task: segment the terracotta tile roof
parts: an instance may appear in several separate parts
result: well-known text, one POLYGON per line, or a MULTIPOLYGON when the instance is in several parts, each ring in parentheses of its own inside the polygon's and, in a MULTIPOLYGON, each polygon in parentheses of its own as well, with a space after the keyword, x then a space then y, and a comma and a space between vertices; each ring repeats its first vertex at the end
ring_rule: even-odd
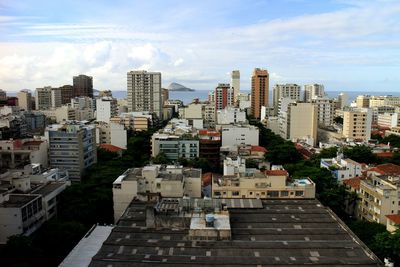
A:
POLYGON ((203 186, 207 186, 211 184, 212 178, 212 173, 210 172, 206 172, 208 173, 204 173, 202 176, 202 178, 203 186))
POLYGON ((287 176, 288 174, 289 173, 285 170, 266 170, 265 173, 266 175, 273 176, 283 176, 281 175, 287 176))
POLYGON ((35 145, 35 146, 39 145, 45 141, 39 140, 31 140, 33 141, 28 141, 23 143, 24 146, 35 145))
POLYGON ((123 150, 125 150, 121 148, 110 144, 100 144, 99 147, 106 150, 110 152, 118 152, 123 150))
POLYGON ((387 218, 397 224, 400 224, 400 215, 396 214, 392 214, 390 215, 386 215, 387 218))
POLYGON ((261 146, 251 146, 251 151, 258 152, 262 152, 266 153, 267 151, 267 149, 261 146))
POLYGON ((360 189, 360 185, 361 179, 360 177, 356 177, 352 178, 343 180, 343 182, 344 184, 349 186, 357 190, 360 189))
POLYGON ((381 153, 377 153, 375 154, 379 157, 389 158, 393 157, 393 152, 382 152, 381 153))
POLYGON ((383 175, 400 175, 400 166, 390 163, 386 163, 388 164, 382 164, 372 168, 367 171, 371 172, 375 172, 379 173, 383 175))
POLYGON ((220 132, 215 131, 211 131, 202 129, 203 130, 199 130, 199 135, 215 136, 221 136, 220 132))

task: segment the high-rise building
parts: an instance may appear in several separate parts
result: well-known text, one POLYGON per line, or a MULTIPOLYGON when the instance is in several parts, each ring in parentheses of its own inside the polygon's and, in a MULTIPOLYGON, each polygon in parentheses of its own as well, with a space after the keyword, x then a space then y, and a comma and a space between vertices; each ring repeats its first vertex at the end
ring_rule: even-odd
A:
POLYGON ((261 119, 261 106, 269 106, 269 74, 267 70, 264 70, 257 68, 253 72, 252 76, 251 89, 251 114, 257 119, 261 119))
POLYGON ((311 103, 315 104, 317 106, 318 114, 318 124, 324 126, 329 126, 333 124, 333 120, 335 115, 335 101, 331 99, 324 97, 326 98, 315 98, 311 100, 311 103))
POLYGON ((352 140, 359 140, 368 141, 371 137, 372 114, 372 110, 368 108, 354 108, 343 112, 343 136, 352 140))
POLYGON ((35 104, 36 110, 43 110, 50 109, 52 106, 52 98, 51 96, 52 92, 52 88, 51 86, 47 86, 45 87, 36 89, 35 98, 35 104))
POLYGON ((162 101, 161 78, 161 72, 149 72, 142 70, 138 71, 131 71, 127 73, 127 88, 128 110, 129 112, 144 111, 148 111, 156 114, 159 119, 162 119, 162 101))
POLYGON ((5 91, 1 89, 0 90, 0 101, 6 101, 7 100, 7 96, 5 91))
POLYGON ((168 99, 169 101, 169 90, 164 88, 162 88, 162 104, 163 106, 168 99))
POLYGON ((74 96, 74 87, 71 85, 64 85, 60 87, 61 91, 61 101, 62 105, 66 104, 71 102, 71 100, 74 96))
POLYGON ((311 100, 316 98, 319 97, 325 97, 326 95, 324 89, 324 85, 320 84, 311 84, 309 85, 304 85, 304 101, 307 102, 311 102, 311 100))
POLYGON ((115 98, 109 97, 104 97, 96 99, 96 120, 98 121, 102 121, 108 123, 110 122, 110 118, 118 115, 117 105, 117 101, 115 98))
POLYGON ((66 122, 63 124, 59 124, 51 125, 46 128, 45 136, 49 144, 49 152, 50 166, 53 168, 57 168, 68 171, 71 181, 79 182, 86 169, 97 162, 96 139, 95 127, 91 125, 86 125, 82 123, 70 122, 66 122))
POLYGON ((84 75, 80 75, 78 76, 74 76, 73 78, 73 82, 74 96, 78 97, 82 96, 93 97, 93 77, 84 75))
POLYGON ((300 100, 300 96, 301 88, 299 85, 295 84, 275 84, 273 87, 273 104, 275 116, 278 112, 279 101, 282 97, 287 98, 289 98, 298 101, 300 100))
POLYGON ((240 71, 238 70, 233 70, 231 73, 231 84, 233 91, 233 98, 234 104, 236 104, 238 99, 237 98, 240 92, 240 71))
POLYGON ((358 97, 357 95, 356 102, 356 106, 359 108, 369 108, 370 106, 370 102, 371 96, 369 95, 359 95, 358 97))
POLYGON ((230 86, 230 84, 227 84, 219 83, 215 90, 215 95, 214 93, 216 108, 216 110, 221 110, 228 106, 233 106, 233 91, 230 86))
POLYGON ((30 91, 25 89, 17 93, 18 102, 18 106, 23 109, 27 111, 31 111, 32 109, 32 96, 30 91))
POLYGON ((343 109, 344 107, 348 105, 348 94, 343 92, 338 95, 338 107, 339 109, 343 109))
POLYGON ((309 103, 294 102, 294 100, 286 98, 282 98, 288 101, 283 101, 281 111, 280 110, 279 125, 280 135, 284 138, 290 140, 305 140, 311 145, 315 146, 317 139, 317 126, 318 122, 317 115, 317 107, 315 104, 309 103))

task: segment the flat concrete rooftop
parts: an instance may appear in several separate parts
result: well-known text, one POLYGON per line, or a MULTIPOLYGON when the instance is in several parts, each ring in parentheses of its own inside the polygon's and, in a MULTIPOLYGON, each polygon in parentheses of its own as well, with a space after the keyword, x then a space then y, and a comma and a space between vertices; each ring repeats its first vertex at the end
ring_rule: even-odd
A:
POLYGON ((332 212, 324 207, 316 200, 278 200, 262 200, 262 208, 229 208, 232 240, 201 240, 193 241, 188 238, 189 227, 173 229, 155 229, 146 227, 146 203, 133 202, 98 252, 92 259, 89 267, 166 266, 298 266, 310 265, 315 266, 382 266, 381 262, 372 254, 362 244, 337 218, 332 212))

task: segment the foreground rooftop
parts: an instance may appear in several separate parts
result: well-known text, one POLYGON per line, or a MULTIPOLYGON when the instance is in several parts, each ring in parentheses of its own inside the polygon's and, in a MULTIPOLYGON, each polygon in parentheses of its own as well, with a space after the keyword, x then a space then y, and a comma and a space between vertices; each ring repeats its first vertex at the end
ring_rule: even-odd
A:
POLYGON ((382 266, 381 262, 363 244, 331 211, 324 207, 316 200, 272 200, 262 200, 258 200, 262 205, 250 207, 228 206, 231 235, 231 240, 190 240, 189 235, 189 227, 180 226, 165 228, 154 228, 154 215, 149 211, 154 209, 154 204, 148 204, 141 202, 132 202, 118 223, 107 238, 98 252, 92 259, 90 267, 150 266, 284 266, 288 265, 293 266, 311 265, 316 266, 382 266))

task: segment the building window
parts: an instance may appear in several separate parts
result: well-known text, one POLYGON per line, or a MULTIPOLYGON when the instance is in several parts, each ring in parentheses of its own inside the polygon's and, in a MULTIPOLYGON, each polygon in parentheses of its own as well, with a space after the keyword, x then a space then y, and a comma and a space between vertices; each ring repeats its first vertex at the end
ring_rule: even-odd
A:
POLYGON ((295 194, 295 196, 303 196, 304 194, 304 192, 302 191, 296 191, 295 194))
POLYGON ((288 197, 289 196, 289 192, 287 191, 281 191, 280 194, 281 197, 288 197))

